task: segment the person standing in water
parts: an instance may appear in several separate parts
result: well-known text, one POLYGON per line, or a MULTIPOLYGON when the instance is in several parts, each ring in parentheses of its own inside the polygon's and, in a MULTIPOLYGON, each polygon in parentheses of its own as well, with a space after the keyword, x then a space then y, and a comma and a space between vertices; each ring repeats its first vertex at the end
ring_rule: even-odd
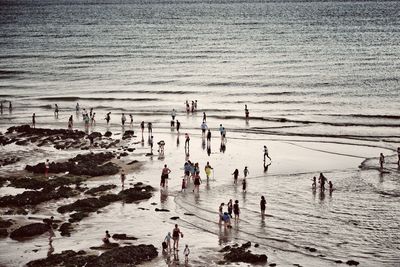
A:
POLYGON ((176 121, 176 127, 178 134, 179 132, 181 123, 177 120, 176 121))
POLYGON ((219 224, 221 224, 223 219, 223 211, 224 203, 221 203, 219 207, 218 214, 219 212, 219 224))
POLYGON ((230 199, 227 204, 227 208, 229 216, 232 218, 233 207, 233 203, 232 199, 230 199))
POLYGON ((384 153, 380 153, 379 161, 380 165, 380 169, 383 169, 383 165, 385 162, 385 158, 383 154, 384 153))
POLYGON ((317 185, 316 184, 316 177, 314 176, 313 178, 312 189, 315 190, 317 185))
POLYGON ((78 102, 77 101, 76 108, 76 112, 79 112, 80 111, 80 107, 78 102))
POLYGON ((171 117, 174 122, 176 116, 176 112, 174 108, 171 113, 171 117))
POLYGON ((247 105, 245 105, 245 119, 248 120, 249 118, 249 111, 247 107, 247 105))
POLYGON ((199 173, 195 173, 194 180, 194 187, 193 192, 199 192, 199 187, 201 183, 201 179, 199 173))
POLYGON ((126 118, 124 114, 125 113, 122 113, 121 118, 121 123, 123 127, 125 124, 126 118))
POLYGON ((203 122, 206 122, 206 119, 207 117, 205 112, 203 112, 203 122))
POLYGON ((208 127, 205 121, 203 121, 201 125, 202 137, 203 139, 205 137, 206 129, 207 131, 208 127))
POLYGON ((187 133, 185 133, 185 150, 188 150, 189 152, 190 138, 188 133, 187 133))
POLYGON ((143 120, 140 124, 140 126, 142 134, 143 136, 145 126, 145 122, 143 120))
POLYGON ((150 122, 149 121, 147 125, 148 129, 148 134, 151 135, 152 133, 152 123, 150 122))
POLYGON ((73 126, 73 116, 72 114, 69 118, 68 123, 68 129, 71 130, 72 130, 73 126))
POLYGON ((239 173, 238 169, 234 169, 236 170, 231 174, 234 176, 234 184, 237 184, 237 180, 238 180, 239 173))
POLYGON ((266 161, 266 157, 269 158, 270 162, 272 159, 269 157, 268 153, 268 149, 266 145, 264 145, 264 163, 266 161))
POLYGON ((173 249, 178 251, 179 243, 179 242, 180 237, 183 238, 183 234, 178 227, 178 224, 175 224, 175 227, 172 232, 173 233, 172 236, 174 242, 173 243, 173 249))
POLYGON ((59 108, 57 104, 55 104, 54 116, 57 118, 58 118, 59 112, 59 108))
POLYGON ((184 253, 185 259, 185 263, 188 263, 189 257, 188 259, 190 252, 190 250, 187 244, 185 246, 184 253))
POLYGON ((320 173, 319 179, 320 187, 321 191, 324 191, 325 189, 325 183, 327 180, 327 178, 322 174, 324 173, 320 173))
POLYGON ((211 172, 213 169, 210 165, 208 161, 205 167, 205 171, 207 179, 208 180, 211 174, 211 172))
POLYGON ((264 196, 261 196, 260 204, 261 214, 263 216, 265 215, 266 205, 266 201, 264 196))
POLYGON ((169 175, 171 172, 171 171, 167 166, 167 164, 165 164, 163 169, 162 172, 161 177, 161 181, 160 185, 163 187, 168 187, 168 183, 169 175))
POLYGON ((244 179, 247 178, 247 177, 249 173, 249 169, 248 171, 247 165, 244 169, 243 173, 244 175, 244 179))
POLYGON ((110 240, 109 240, 111 237, 111 235, 110 235, 108 230, 105 231, 105 236, 102 240, 104 244, 110 244, 110 240))
POLYGON ((235 204, 233 205, 233 209, 235 222, 238 222, 239 220, 240 210, 239 205, 239 201, 237 200, 235 200, 235 204))
POLYGON ((243 178, 242 184, 242 188, 243 192, 246 192, 247 185, 246 178, 243 178))
POLYGON ((164 241, 167 245, 167 250, 171 252, 172 248, 171 247, 171 238, 172 240, 171 232, 168 232, 164 240, 164 241))
POLYGON ((211 131, 212 130, 208 129, 207 136, 207 146, 210 147, 211 141, 211 131))
POLYGON ((105 119, 108 127, 110 120, 110 116, 111 112, 108 112, 106 115, 105 119))
POLYGON ((132 128, 133 124, 133 115, 131 114, 129 114, 130 120, 130 125, 132 128))
POLYGON ((32 118, 32 124, 33 128, 35 128, 36 122, 36 117, 35 113, 33 113, 32 118))
POLYGON ((123 190, 124 188, 124 183, 126 179, 126 175, 124 171, 125 170, 122 170, 120 176, 122 187, 123 190))

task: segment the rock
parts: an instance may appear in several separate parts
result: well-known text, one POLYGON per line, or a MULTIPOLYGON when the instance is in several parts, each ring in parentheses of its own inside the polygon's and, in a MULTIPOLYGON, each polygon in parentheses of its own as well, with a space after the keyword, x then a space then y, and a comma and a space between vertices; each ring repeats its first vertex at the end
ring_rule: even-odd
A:
POLYGON ((94 260, 90 262, 85 266, 89 267, 124 266, 135 266, 145 261, 149 261, 157 257, 158 253, 156 248, 152 245, 140 245, 136 246, 128 246, 117 248, 115 248, 105 252, 98 257, 94 260))
MULTIPOLYGON (((129 152, 132 152, 136 149, 134 148, 127 148, 128 153, 129 152)), ((135 163, 133 160, 132 162, 128 163, 129 165, 135 163)), ((136 160, 136 162, 137 162, 137 161, 136 160)))
POLYGON ((117 194, 120 196, 123 201, 127 203, 131 203, 135 201, 141 200, 148 199, 152 197, 152 191, 154 191, 154 189, 150 186, 135 186, 136 187, 123 190, 117 194))
POLYGON ((107 206, 110 203, 103 201, 102 201, 97 198, 85 198, 87 199, 82 199, 78 200, 73 203, 59 207, 57 210, 58 212, 62 213, 74 211, 79 212, 94 212, 103 207, 107 206))
POLYGON ((184 213, 184 215, 191 216, 195 216, 195 214, 191 213, 184 213))
POLYGON ((121 199, 122 198, 118 195, 114 194, 106 194, 108 195, 103 195, 99 197, 99 200, 111 203, 112 202, 120 201, 121 199))
POLYGON ((123 157, 130 155, 126 152, 121 152, 123 153, 119 153, 121 154, 118 156, 123 157))
POLYGON ((92 133, 87 136, 94 139, 98 138, 101 138, 102 136, 103 135, 99 132, 92 132, 92 133))
POLYGON ((180 218, 177 216, 172 217, 170 219, 172 220, 176 220, 180 218))
POLYGON ((278 264, 275 263, 271 263, 270 265, 269 263, 269 266, 274 267, 278 264))
POLYGON ((112 136, 112 132, 108 131, 106 131, 104 135, 106 137, 111 137, 112 136))
POLYGON ((8 228, 13 225, 13 220, 9 219, 10 220, 4 220, 0 218, 0 228, 8 228))
POLYGON ((231 250, 231 246, 227 245, 229 246, 226 246, 222 249, 218 252, 226 252, 231 250))
POLYGON ((23 208, 18 207, 14 209, 11 209, 5 212, 5 215, 27 215, 28 213, 28 211, 23 208))
POLYGON ((251 247, 251 242, 249 241, 244 244, 242 244, 241 248, 246 249, 251 247))
MULTIPOLYGON (((83 175, 92 177, 106 175, 113 175, 119 173, 119 167, 115 164, 110 162, 106 162, 114 158, 114 154, 109 152, 105 153, 89 153, 84 155, 80 155, 80 154, 66 162, 54 162, 50 163, 49 168, 49 173, 63 173, 68 172, 73 175, 83 176, 83 175)), ((44 173, 45 167, 44 161, 33 166, 27 165, 25 169, 28 171, 35 173, 44 173)))
POLYGON ((83 212, 77 212, 75 213, 74 213, 70 215, 70 219, 68 221, 71 223, 80 221, 84 218, 89 216, 89 213, 83 212))
POLYGON ((14 158, 10 158, 0 159, 0 166, 5 166, 13 164, 21 160, 19 159, 21 158, 12 157, 14 158))
POLYGON ((114 239, 125 240, 137 240, 137 238, 132 236, 128 236, 125 234, 113 234, 112 238, 114 239))
POLYGON ((247 250, 244 248, 251 246, 251 242, 247 242, 240 247, 238 248, 230 248, 229 252, 228 253, 224 255, 224 259, 229 262, 242 262, 256 264, 264 264, 267 262, 268 258, 265 254, 253 254, 249 251, 245 251, 247 250))
POLYGON ((348 265, 353 266, 354 265, 355 266, 359 265, 359 262, 358 262, 354 260, 349 260, 345 263, 348 265))
POLYGON ((70 250, 68 250, 58 254, 53 254, 48 257, 44 259, 35 260, 28 263, 27 264, 28 267, 41 267, 62 266, 84 266, 89 262, 93 261, 98 257, 94 255, 87 255, 86 252, 82 251, 77 252, 70 250))
POLYGON ((98 246, 90 247, 90 249, 95 250, 107 250, 117 247, 119 247, 119 244, 117 243, 113 243, 109 242, 111 243, 100 245, 102 246, 98 246))
POLYGON ((70 234, 71 230, 72 230, 72 226, 71 223, 63 223, 60 227, 59 229, 61 236, 68 236, 69 238, 70 234))
POLYGON ((340 264, 344 262, 341 260, 335 260, 334 262, 340 264))
POLYGON ((132 130, 126 130, 123 135, 122 139, 124 140, 130 138, 134 136, 134 131, 132 130))
POLYGON ((14 179, 10 181, 10 186, 18 188, 22 188, 31 189, 35 190, 43 188, 48 185, 46 181, 42 180, 33 179, 29 178, 22 178, 18 179, 14 179))
POLYGON ((4 238, 8 236, 8 232, 7 229, 0 229, 0 238, 4 238))
POLYGON ((74 196, 79 193, 69 187, 63 186, 56 190, 52 187, 48 187, 40 191, 26 191, 20 194, 13 196, 5 196, 0 198, 0 207, 9 206, 19 206, 17 207, 28 205, 35 205, 51 200, 55 199, 66 198, 74 196))
POLYGON ((161 208, 163 209, 156 208, 155 211, 158 212, 171 212, 167 209, 165 209, 161 208))
POLYGON ((117 186, 112 184, 110 185, 101 185, 97 187, 92 188, 85 192, 85 194, 94 195, 99 192, 103 192, 108 190, 113 189, 117 187, 117 186))
POLYGON ((26 225, 19 228, 11 232, 10 237, 11 238, 16 240, 43 234, 44 233, 50 230, 47 224, 41 223, 34 223, 32 224, 26 225))
POLYGON ((257 247, 255 248, 259 247, 259 244, 255 244, 254 247, 257 247))

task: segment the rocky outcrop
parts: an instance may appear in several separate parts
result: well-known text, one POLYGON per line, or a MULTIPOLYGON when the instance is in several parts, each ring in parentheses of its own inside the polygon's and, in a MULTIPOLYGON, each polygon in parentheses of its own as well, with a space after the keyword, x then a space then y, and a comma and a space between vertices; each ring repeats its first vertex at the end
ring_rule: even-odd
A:
POLYGON ((49 231, 49 227, 47 224, 41 223, 35 223, 27 225, 26 225, 19 228, 11 232, 10 237, 11 238, 17 240, 43 234, 44 233, 48 231, 49 231))
MULTIPOLYGON (((106 175, 113 175, 119 173, 119 167, 115 164, 110 162, 106 163, 108 161, 114 158, 114 154, 110 152, 105 153, 98 153, 96 154, 92 153, 81 155, 80 154, 66 162, 54 162, 50 163, 49 168, 49 173, 62 173, 69 172, 70 174, 82 176, 88 176, 92 177, 106 175)), ((33 166, 27 165, 25 169, 28 171, 35 173, 44 173, 45 169, 45 163, 43 162, 33 166)))
POLYGON ((140 186, 136 186, 133 188, 131 188, 123 190, 118 194, 123 201, 127 203, 131 203, 139 200, 150 199, 152 195, 152 191, 154 191, 154 188, 150 186, 143 186, 145 187, 140 186))
POLYGON ((92 188, 86 191, 85 194, 94 195, 95 195, 100 192, 102 192, 113 189, 117 187, 117 186, 112 184, 110 185, 101 185, 97 187, 92 188))
POLYGON ((70 232, 72 231, 72 224, 70 223, 63 223, 60 227, 59 229, 61 236, 70 236, 70 232))
POLYGON ((125 234, 113 234, 112 238, 114 239, 125 240, 137 240, 137 238, 132 236, 129 236, 125 234))
POLYGON ((124 266, 135 266, 143 262, 153 260, 158 254, 157 249, 152 245, 140 245, 136 246, 127 246, 114 248, 105 252, 99 256, 89 255, 83 251, 76 252, 71 250, 64 251, 61 253, 51 255, 45 259, 41 259, 32 261, 27 264, 28 267, 39 267, 62 266, 80 266, 95 267, 124 266))
POLYGON ((124 140, 130 138, 132 138, 134 135, 134 131, 132 130, 126 130, 123 135, 122 139, 124 140))
POLYGON ((265 254, 254 254, 249 250, 245 250, 250 247, 251 247, 251 243, 247 242, 240 247, 233 247, 227 246, 222 249, 221 252, 227 252, 224 256, 224 260, 227 262, 242 262, 254 264, 263 264, 267 262, 268 258, 265 254))
POLYGON ((79 194, 80 193, 69 187, 62 186, 56 190, 52 187, 47 187, 41 191, 26 191, 20 194, 13 196, 5 196, 0 198, 0 207, 9 206, 15 206, 19 207, 29 205, 36 205, 50 200, 64 198, 68 198, 79 194))
POLYGON ((103 207, 107 206, 110 203, 103 201, 102 201, 97 198, 85 198, 87 199, 82 199, 78 200, 73 203, 59 207, 57 210, 58 212, 63 213, 75 211, 76 212, 94 212, 103 207))

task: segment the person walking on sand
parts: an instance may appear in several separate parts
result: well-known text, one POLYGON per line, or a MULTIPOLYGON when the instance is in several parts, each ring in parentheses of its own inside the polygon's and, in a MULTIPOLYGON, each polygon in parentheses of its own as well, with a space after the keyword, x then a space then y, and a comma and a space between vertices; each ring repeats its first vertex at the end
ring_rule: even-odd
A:
POLYGON ((130 120, 130 125, 132 128, 133 124, 133 115, 131 114, 129 114, 130 120))
POLYGON ((123 190, 124 188, 124 183, 126 179, 126 175, 124 171, 125 170, 122 170, 120 176, 122 187, 123 190))
POLYGON ((91 124, 92 126, 96 123, 95 118, 96 113, 94 111, 91 117, 91 124))
POLYGON ((36 122, 36 117, 35 113, 33 113, 32 118, 32 127, 35 128, 36 122))
POLYGON ((179 239, 182 238, 183 238, 183 234, 178 227, 178 224, 175 224, 175 226, 172 232, 172 238, 174 242, 173 243, 173 249, 178 251, 179 245, 179 239))
POLYGON ((171 172, 171 171, 167 166, 167 164, 165 164, 163 170, 162 168, 161 181, 160 186, 163 187, 168 187, 168 183, 169 175, 171 172))
POLYGON ((69 118, 68 123, 68 129, 71 130, 72 130, 73 126, 73 116, 72 114, 69 118))
POLYGON ((48 177, 49 170, 50 164, 49 159, 46 159, 45 164, 45 177, 48 177))
POLYGON ((203 122, 206 122, 206 119, 207 117, 205 112, 203 112, 203 122))
POLYGON ((234 176, 234 184, 237 184, 237 180, 238 180, 239 173, 238 169, 234 169, 236 170, 231 174, 234 176))
POLYGON ((149 141, 150 150, 150 154, 153 155, 153 143, 154 145, 153 139, 154 141, 153 136, 150 136, 149 141))
POLYGON ((126 118, 124 114, 125 113, 122 113, 121 118, 121 123, 123 127, 125 124, 126 118))
POLYGON ((261 196, 260 204, 261 214, 263 216, 265 215, 266 205, 266 201, 264 196, 261 196))
POLYGON ((268 149, 266 145, 264 145, 264 163, 266 161, 266 157, 269 158, 270 162, 271 160, 271 159, 268 154, 268 149))
POLYGON ((57 104, 55 104, 54 115, 57 119, 59 115, 59 108, 57 104))
POLYGON ((383 165, 385 162, 385 158, 383 154, 384 153, 380 153, 379 161, 380 165, 380 169, 382 170, 383 169, 383 165))
POLYGON ((171 232, 168 232, 164 239, 164 241, 166 245, 166 247, 169 252, 171 252, 172 248, 171 247, 171 238, 172 240, 171 232))
POLYGON ((211 139, 211 131, 212 130, 208 129, 207 136, 207 146, 210 147, 211 139))
POLYGON ((233 205, 233 209, 235 222, 238 222, 239 220, 240 210, 239 205, 239 201, 237 200, 235 200, 235 204, 233 205))
POLYGON ((143 120, 140 124, 140 126, 142 134, 143 136, 145 126, 145 122, 143 120))
POLYGON ((189 257, 188 259, 190 252, 190 250, 187 244, 185 246, 184 253, 185 259, 185 263, 188 263, 189 257))
POLYGON ((219 129, 219 131, 221 136, 221 140, 222 138, 224 128, 221 123, 219 129))
POLYGON ((152 133, 152 123, 150 122, 149 121, 147 125, 148 129, 148 134, 151 135, 152 133))
POLYGON ((209 163, 208 161, 205 167, 205 171, 207 180, 209 180, 209 178, 211 174, 211 172, 213 169, 209 163))
POLYGON ((190 143, 189 145, 190 141, 190 138, 188 133, 185 133, 185 150, 189 150, 189 147, 190 143))
POLYGON ((247 177, 249 173, 249 169, 248 171, 247 165, 244 169, 243 173, 244 175, 244 179, 247 178, 247 177))

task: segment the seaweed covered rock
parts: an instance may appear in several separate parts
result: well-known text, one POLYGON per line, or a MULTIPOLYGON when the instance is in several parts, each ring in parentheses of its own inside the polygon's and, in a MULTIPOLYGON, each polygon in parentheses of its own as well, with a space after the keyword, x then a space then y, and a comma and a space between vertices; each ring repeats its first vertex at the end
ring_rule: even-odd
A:
POLYGON ((92 188, 86 191, 85 194, 94 195, 97 193, 102 192, 113 189, 117 187, 116 185, 111 184, 109 185, 101 185, 97 187, 92 188))
POLYGON ((224 259, 228 262, 242 262, 254 264, 262 264, 267 262, 268 258, 265 254, 254 254, 250 252, 252 251, 246 250, 246 249, 251 246, 250 242, 244 244, 240 247, 228 247, 230 246, 225 247, 222 251, 225 252, 229 252, 224 255, 224 259))
MULTIPOLYGON (((49 173, 62 173, 69 172, 70 174, 82 176, 83 175, 92 177, 106 175, 113 175, 119 173, 119 168, 115 163, 107 162, 114 158, 114 154, 110 152, 105 153, 90 153, 83 155, 80 154, 66 162, 54 162, 50 163, 49 168, 49 173)), ((45 169, 45 163, 41 162, 33 166, 27 165, 25 169, 28 171, 35 173, 44 173, 45 169)))
POLYGON ((27 264, 28 267, 41 267, 64 266, 84 266, 89 262, 90 262, 98 257, 94 255, 87 255, 86 252, 82 251, 76 252, 71 250, 67 250, 57 254, 53 254, 46 258, 32 261, 27 264))
POLYGON ((140 186, 136 186, 133 188, 126 189, 121 191, 118 195, 121 199, 127 203, 131 203, 135 201, 146 199, 148 199, 152 197, 152 192, 154 189, 150 186, 143 186, 145 187, 140 186))
POLYGON ((32 224, 26 225, 19 228, 11 232, 10 237, 11 238, 17 240, 25 238, 43 234, 49 230, 49 226, 47 224, 41 223, 34 223, 32 224))

